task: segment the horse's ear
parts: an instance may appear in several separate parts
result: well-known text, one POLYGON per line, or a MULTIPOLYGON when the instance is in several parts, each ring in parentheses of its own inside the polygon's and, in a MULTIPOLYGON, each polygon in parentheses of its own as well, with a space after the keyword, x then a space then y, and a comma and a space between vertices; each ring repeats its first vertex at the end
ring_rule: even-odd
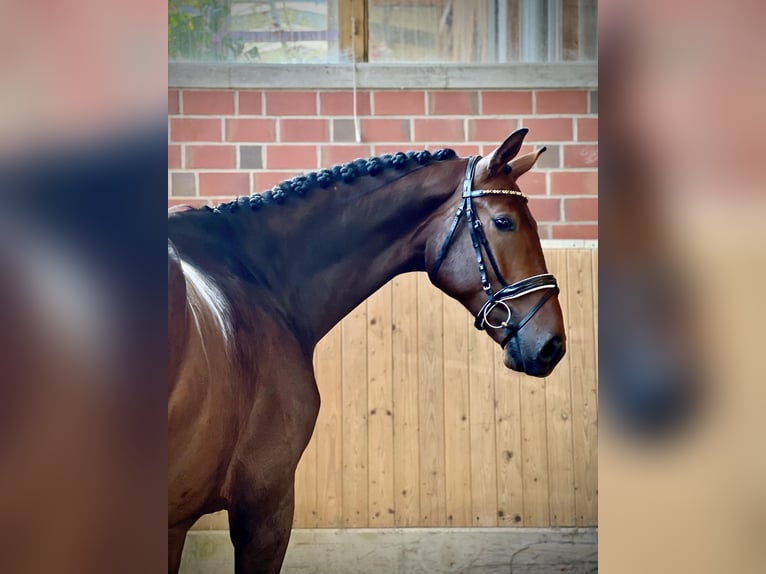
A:
POLYGON ((535 164, 539 157, 547 148, 544 146, 537 150, 516 158, 510 162, 511 174, 517 178, 531 169, 535 164))
POLYGON ((528 128, 522 128, 515 131, 499 146, 495 149, 489 157, 489 162, 488 171, 490 178, 500 174, 508 163, 519 153, 525 137, 528 132, 528 128))

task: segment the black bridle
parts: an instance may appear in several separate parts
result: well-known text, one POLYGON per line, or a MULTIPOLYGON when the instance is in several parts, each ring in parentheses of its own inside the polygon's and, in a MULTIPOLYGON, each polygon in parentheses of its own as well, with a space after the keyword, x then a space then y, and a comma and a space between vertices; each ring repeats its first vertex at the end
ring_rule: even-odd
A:
POLYGON ((521 197, 526 201, 526 197, 518 190, 473 190, 473 180, 477 164, 482 156, 471 156, 469 160, 463 185, 462 202, 456 213, 444 242, 438 254, 433 268, 430 273, 432 280, 436 278, 439 269, 444 260, 460 222, 465 214, 481 277, 482 287, 488 299, 478 313, 475 320, 475 327, 481 331, 488 327, 495 329, 507 329, 508 333, 501 343, 502 348, 515 336, 552 296, 558 294, 559 290, 555 277, 547 273, 530 277, 508 285, 501 272, 483 229, 482 224, 473 206, 473 198, 489 195, 515 195, 521 197), (538 290, 548 290, 541 299, 518 322, 513 322, 513 313, 507 301, 519 298, 538 290), (484 257, 485 253, 496 277, 503 286, 495 293, 488 277, 484 257), (498 306, 504 307, 507 313, 506 320, 497 325, 490 322, 489 315, 498 306))

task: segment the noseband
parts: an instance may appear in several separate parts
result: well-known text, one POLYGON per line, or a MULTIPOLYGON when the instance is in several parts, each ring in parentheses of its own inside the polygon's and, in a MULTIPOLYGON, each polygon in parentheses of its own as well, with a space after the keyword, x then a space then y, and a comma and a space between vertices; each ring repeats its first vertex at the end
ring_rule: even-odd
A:
POLYGON ((469 160, 463 185, 462 202, 455 215, 448 233, 438 255, 434 266, 430 274, 433 281, 436 276, 454 237, 458 226, 464 215, 467 221, 470 235, 481 277, 482 287, 488 299, 476 315, 475 327, 481 331, 489 327, 495 329, 507 329, 508 333, 501 343, 503 348, 542 307, 552 296, 560 292, 555 277, 549 273, 532 276, 509 285, 504 279, 485 234, 480 220, 473 206, 473 198, 489 195, 515 195, 527 200, 519 190, 473 190, 473 181, 477 164, 482 156, 472 156, 469 160), (541 290, 548 290, 541 299, 517 322, 513 322, 513 312, 507 302, 541 290), (484 257, 484 252, 496 277, 502 286, 500 290, 494 291, 488 278, 484 257), (489 315, 497 307, 503 307, 508 317, 498 325, 489 321, 489 315))

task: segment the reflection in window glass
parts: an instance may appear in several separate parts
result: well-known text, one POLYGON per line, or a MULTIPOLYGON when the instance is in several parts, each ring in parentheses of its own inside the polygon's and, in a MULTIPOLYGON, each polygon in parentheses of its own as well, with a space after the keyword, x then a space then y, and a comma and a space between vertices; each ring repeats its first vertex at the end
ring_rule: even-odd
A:
POLYGON ((470 63, 583 61, 596 61, 596 0, 370 0, 369 41, 370 61, 385 62, 412 61, 470 63))
POLYGON ((278 63, 329 62, 338 61, 337 28, 338 0, 311 0, 295 1, 273 0, 169 0, 168 9, 169 41, 169 59, 177 61, 217 61, 278 63))
POLYGON ((341 4, 348 15, 350 3, 367 1, 369 9, 369 28, 368 49, 370 62, 439 62, 472 63, 596 61, 596 0, 217 0, 168 0, 169 58, 176 61, 210 61, 288 63, 350 61, 351 55, 341 53, 339 46, 339 15, 341 4))

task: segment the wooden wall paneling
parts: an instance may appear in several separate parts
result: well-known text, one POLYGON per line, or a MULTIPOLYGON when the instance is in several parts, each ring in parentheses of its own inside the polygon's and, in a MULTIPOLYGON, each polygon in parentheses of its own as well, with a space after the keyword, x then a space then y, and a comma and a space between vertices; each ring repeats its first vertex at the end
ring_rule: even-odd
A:
POLYGON ((495 381, 495 416, 498 525, 519 527, 524 525, 523 471, 522 466, 520 389, 524 382, 524 376, 506 368, 502 361, 504 353, 497 348, 494 359, 495 381))
POLYGON ((574 441, 576 525, 588 526, 597 524, 597 397, 596 374, 595 337, 593 325, 593 255, 587 250, 572 250, 567 253, 568 282, 568 321, 570 364, 570 379, 572 383, 573 423, 574 441))
POLYGON ((494 367, 492 363, 496 358, 495 349, 497 345, 487 334, 472 327, 469 333, 470 418, 471 447, 470 452, 471 482, 471 502, 472 522, 473 526, 497 526, 497 482, 495 442, 495 416, 494 367))
POLYGON ((446 524, 445 501, 445 453, 444 420, 443 351, 442 333, 443 335, 442 296, 430 282, 426 274, 420 273, 417 278, 418 304, 417 312, 418 324, 418 393, 419 415, 420 483, 420 525, 425 526, 442 526, 446 524))
POLYGON ((343 521, 343 527, 369 527, 368 484, 368 418, 367 337, 367 305, 366 300, 350 313, 342 322, 342 385, 343 407, 342 413, 343 521))
MULTIPOLYGON (((547 377, 545 386, 548 464, 548 481, 550 508, 550 525, 555 526, 573 524, 575 519, 575 505, 571 391, 570 376, 570 362, 572 354, 568 351, 551 375, 547 377)), ((550 272, 556 276, 561 285, 569 285, 567 273, 567 251, 559 249, 548 251, 546 258, 550 272)), ((563 314, 565 327, 568 307, 568 293, 561 292, 559 299, 563 314)))
POLYGON ((341 527, 343 523, 342 494, 343 490, 342 431, 342 415, 343 411, 342 394, 342 326, 337 324, 317 345, 316 354, 316 376, 321 397, 321 406, 312 440, 316 441, 317 464, 316 477, 316 510, 318 527, 341 527))
POLYGON ((392 357, 394 413, 394 446, 395 460, 394 468, 395 526, 417 526, 420 522, 420 488, 418 374, 419 364, 417 294, 417 274, 411 273, 394 278, 392 286, 392 357))
POLYGON ((389 282, 367 300, 367 355, 369 438, 369 515, 370 527, 393 527, 395 522, 394 479, 395 466, 394 441, 394 408, 392 378, 392 287, 389 282))
POLYGON ((448 526, 471 526, 471 468, 469 462, 471 458, 470 414, 468 360, 469 315, 463 306, 456 301, 445 297, 443 303, 443 319, 444 323, 443 344, 444 361, 443 368, 445 400, 444 405, 444 412, 446 519, 448 526))

